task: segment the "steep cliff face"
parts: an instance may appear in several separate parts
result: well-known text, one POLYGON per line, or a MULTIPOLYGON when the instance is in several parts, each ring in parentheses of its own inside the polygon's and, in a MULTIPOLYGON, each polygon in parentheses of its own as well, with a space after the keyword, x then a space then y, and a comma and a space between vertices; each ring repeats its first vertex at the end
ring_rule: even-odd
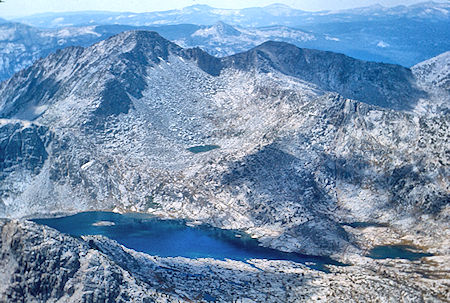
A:
POLYGON ((358 248, 353 237, 340 223, 358 221, 372 221, 392 224, 406 235, 423 227, 425 236, 416 238, 420 242, 436 230, 435 247, 440 250, 439 231, 447 228, 449 192, 448 173, 448 115, 439 111, 432 115, 420 115, 413 112, 419 102, 432 103, 430 94, 418 88, 410 70, 398 66, 363 62, 337 54, 296 48, 292 45, 270 42, 245 53, 221 59, 210 56, 199 49, 183 49, 152 32, 130 31, 113 37, 88 48, 68 48, 40 61, 2 84, 0 88, 0 116, 8 127, 2 129, 3 143, 18 136, 14 125, 26 125, 32 120, 30 128, 21 126, 21 132, 34 139, 20 139, 21 150, 28 155, 21 160, 5 159, 2 163, 2 216, 18 217, 32 214, 93 209, 109 209, 150 212, 158 215, 199 220, 224 228, 241 228, 256 236, 266 245, 285 250, 326 255, 358 248), (193 153, 188 148, 205 146, 204 152, 193 153), (26 171, 26 178, 21 178, 17 171, 26 171), (210 144, 218 148, 207 151, 210 144))
POLYGON ((0 192, 0 210, 3 214, 7 209, 3 201, 11 195, 14 196, 25 189, 27 183, 41 173, 49 156, 48 148, 52 140, 52 134, 48 127, 40 125, 27 121, 0 119, 0 192))
POLYGON ((0 300, 6 302, 15 302, 19 301, 38 302, 155 302, 158 297, 157 293, 146 284, 137 280, 128 272, 117 265, 100 251, 90 246, 88 242, 58 233, 54 230, 27 222, 0 220, 0 263, 1 273, 0 300))
MULTIPOLYGON (((51 140, 51 136, 47 127, 43 126, 39 126, 34 124, 21 121, 7 120, 1 120, 0 129, 0 133, 2 136, 0 140, 1 151, 0 156, 2 166, 1 171, 6 173, 11 172, 16 169, 25 169, 35 174, 39 173, 48 156, 46 149, 51 140)), ((1 179, 3 179, 7 176, 2 175, 1 179)))

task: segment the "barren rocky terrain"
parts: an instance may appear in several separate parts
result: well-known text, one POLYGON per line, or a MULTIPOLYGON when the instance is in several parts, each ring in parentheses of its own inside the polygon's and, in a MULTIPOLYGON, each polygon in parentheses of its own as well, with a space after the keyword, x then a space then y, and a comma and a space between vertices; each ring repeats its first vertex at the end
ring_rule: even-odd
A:
MULTIPOLYGON (((252 260, 251 265, 242 262, 153 257, 126 249, 108 239, 96 237, 77 239, 25 221, 2 221, 1 267, 7 269, 0 295, 9 300, 23 296, 32 300, 96 302, 122 300, 206 300, 201 291, 208 289, 208 295, 220 301, 229 301, 237 297, 257 302, 321 301, 392 301, 427 302, 448 300, 449 212, 449 95, 446 86, 439 88, 427 73, 444 74, 448 65, 436 62, 426 68, 416 67, 412 70, 396 65, 367 62, 333 53, 298 48, 287 43, 267 42, 247 52, 223 58, 213 57, 199 49, 184 49, 152 32, 130 30, 86 48, 78 47, 67 48, 39 61, 0 84, 0 216, 12 218, 36 217, 92 210, 113 210, 117 212, 144 212, 163 217, 206 223, 225 229, 240 229, 259 239, 262 245, 281 250, 333 257, 351 266, 330 268, 331 273, 322 273, 288 261, 252 260), (435 255, 418 261, 367 258, 367 251, 376 245, 406 244, 435 255), (350 227, 355 222, 369 223, 366 227, 350 227), (192 290, 193 281, 202 285, 192 290), (57 269, 57 275, 47 275, 57 269)), ((431 62, 446 60, 444 55, 431 62)))

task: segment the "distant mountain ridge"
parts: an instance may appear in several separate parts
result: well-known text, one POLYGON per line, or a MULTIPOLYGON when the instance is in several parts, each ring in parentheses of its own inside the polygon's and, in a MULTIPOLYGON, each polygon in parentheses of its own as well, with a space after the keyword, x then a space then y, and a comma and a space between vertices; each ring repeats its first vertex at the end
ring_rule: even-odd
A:
POLYGON ((409 67, 450 50, 450 41, 442 38, 450 35, 450 7, 448 3, 425 2, 413 5, 390 7, 375 6, 341 11, 306 12, 283 5, 276 5, 238 10, 217 9, 204 5, 196 5, 182 9, 162 12, 140 13, 88 12, 49 13, 15 19, 12 21, 28 24, 39 28, 16 27, 17 35, 23 35, 21 39, 12 40, 8 39, 12 25, 7 22, 0 27, 0 80, 6 79, 14 73, 56 50, 68 46, 87 46, 120 32, 119 28, 123 30, 140 29, 153 30, 184 47, 200 47, 213 55, 225 56, 248 50, 268 40, 288 42, 304 48, 310 48, 343 53, 349 56, 364 60, 398 64, 409 67), (91 31, 82 33, 86 28, 91 31))
POLYGON ((212 55, 219 56, 226 56, 246 51, 269 40, 287 42, 303 48, 317 49, 343 53, 349 56, 364 60, 400 64, 406 66, 410 66, 446 51, 450 48, 448 40, 442 38, 446 33, 450 34, 450 27, 443 23, 435 22, 431 25, 423 24, 410 20, 393 26, 391 21, 360 23, 335 23, 312 25, 314 31, 307 31, 278 25, 258 28, 248 28, 230 25, 220 21, 210 26, 203 26, 188 24, 137 27, 128 25, 94 25, 48 29, 41 29, 20 24, 7 22, 0 25, 0 81, 8 78, 18 71, 32 64, 38 59, 44 57, 57 50, 69 46, 87 46, 102 40, 126 30, 141 29, 156 31, 167 39, 171 40, 185 48, 198 46, 212 55), (418 31, 425 32, 422 36, 418 35, 418 31))
POLYGON ((437 2, 425 2, 408 6, 383 7, 379 5, 338 11, 329 11, 309 12, 295 9, 283 4, 275 4, 263 7, 256 7, 240 9, 228 9, 214 8, 207 5, 195 5, 176 10, 141 13, 95 12, 48 13, 13 19, 16 21, 39 27, 72 26, 92 24, 124 24, 138 26, 145 26, 159 24, 177 24, 184 23, 202 25, 210 25, 220 21, 235 25, 247 27, 258 27, 274 25, 299 26, 315 23, 326 23, 339 21, 366 21, 368 16, 375 19, 380 19, 388 17, 419 19, 449 20, 450 4, 437 2))

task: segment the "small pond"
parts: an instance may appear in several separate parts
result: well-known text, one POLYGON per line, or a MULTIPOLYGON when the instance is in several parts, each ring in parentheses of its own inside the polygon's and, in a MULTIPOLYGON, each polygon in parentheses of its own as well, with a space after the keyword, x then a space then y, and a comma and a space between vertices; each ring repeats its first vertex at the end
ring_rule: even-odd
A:
POLYGON ((344 265, 328 257, 310 256, 293 253, 287 253, 260 246, 257 240, 240 231, 219 229, 204 225, 189 227, 182 220, 162 220, 149 215, 141 214, 120 214, 109 212, 85 212, 70 216, 58 218, 34 219, 34 222, 52 227, 60 231, 74 236, 91 235, 102 235, 114 240, 125 246, 134 250, 164 257, 173 257, 180 256, 190 258, 199 258, 230 259, 244 261, 253 258, 275 260, 287 260, 305 264, 317 270, 327 271, 325 265, 329 264, 338 265, 344 265))
POLYGON ((187 149, 189 151, 196 154, 199 153, 207 152, 221 147, 217 145, 201 145, 199 146, 194 146, 187 149))
POLYGON ((369 257, 375 259, 406 259, 412 261, 418 260, 422 258, 422 257, 426 257, 433 256, 432 254, 421 252, 415 248, 411 246, 405 245, 386 245, 382 246, 377 246, 373 248, 369 251, 369 257))
POLYGON ((349 226, 353 228, 359 228, 376 227, 387 227, 388 225, 383 223, 371 222, 351 222, 347 223, 343 223, 340 225, 349 226))

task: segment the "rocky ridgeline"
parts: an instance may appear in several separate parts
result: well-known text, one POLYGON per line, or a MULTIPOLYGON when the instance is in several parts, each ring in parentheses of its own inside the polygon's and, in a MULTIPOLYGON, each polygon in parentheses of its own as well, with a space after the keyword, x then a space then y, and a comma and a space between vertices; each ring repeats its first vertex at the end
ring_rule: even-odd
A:
POLYGON ((412 69, 416 76, 423 83, 431 87, 437 87, 445 90, 450 92, 450 50, 438 56, 418 64, 413 67, 412 69))
POLYGON ((146 285, 138 281, 97 250, 90 248, 89 243, 59 233, 54 230, 30 223, 2 220, 0 224, 1 236, 0 262, 1 272, 0 300, 4 302, 55 302, 59 300, 74 302, 154 302, 156 295, 150 291, 146 285))

